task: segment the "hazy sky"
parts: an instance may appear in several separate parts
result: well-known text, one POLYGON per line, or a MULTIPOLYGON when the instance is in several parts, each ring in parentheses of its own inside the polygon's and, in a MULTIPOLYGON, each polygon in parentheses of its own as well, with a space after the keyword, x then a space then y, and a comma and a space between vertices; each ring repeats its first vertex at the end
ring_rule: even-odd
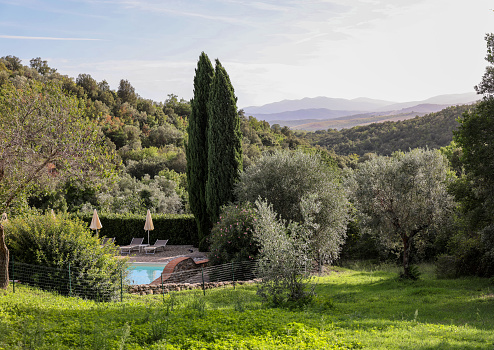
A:
POLYGON ((167 1, 139 0, 0 0, 0 56, 15 55, 27 66, 31 58, 40 57, 61 73, 74 77, 82 73, 89 74, 98 81, 105 79, 117 90, 120 79, 128 79, 142 97, 164 102, 169 93, 189 100, 193 94, 193 77, 199 55, 203 50, 213 62, 217 57, 229 74, 237 96, 239 108, 287 99, 322 96, 348 98, 367 97, 400 102, 423 99, 442 94, 471 92, 480 80, 486 66, 484 34, 494 31, 494 2, 486 0, 300 0, 286 1, 264 0, 171 0, 167 1))

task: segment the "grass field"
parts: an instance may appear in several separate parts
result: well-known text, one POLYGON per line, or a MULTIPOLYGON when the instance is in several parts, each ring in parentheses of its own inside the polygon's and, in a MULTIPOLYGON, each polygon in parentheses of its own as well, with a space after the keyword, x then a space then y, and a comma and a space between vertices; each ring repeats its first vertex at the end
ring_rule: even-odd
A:
POLYGON ((490 279, 468 278, 449 280, 436 279, 430 267, 422 266, 422 279, 414 282, 397 280, 398 269, 386 266, 372 267, 335 268, 328 276, 314 278, 317 296, 313 304, 302 309, 283 309, 265 308, 256 295, 255 286, 207 290, 205 298, 201 291, 177 292, 169 295, 127 296, 123 302, 102 303, 58 296, 24 286, 16 286, 16 292, 0 293, 0 349, 246 349, 463 349, 494 349, 494 286, 490 279))

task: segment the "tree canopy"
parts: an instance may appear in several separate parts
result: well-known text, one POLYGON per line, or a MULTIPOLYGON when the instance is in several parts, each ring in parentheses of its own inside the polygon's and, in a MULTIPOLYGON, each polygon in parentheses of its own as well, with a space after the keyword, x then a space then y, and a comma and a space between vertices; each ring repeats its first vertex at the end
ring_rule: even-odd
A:
MULTIPOLYGON (((26 196, 35 190, 37 185, 57 183, 69 177, 84 180, 110 175, 115 168, 112 164, 113 154, 107 147, 95 123, 84 117, 77 98, 63 93, 60 84, 51 82, 43 84, 33 81, 18 89, 11 83, 0 85, 0 212, 12 212, 25 203, 26 196)), ((8 281, 8 273, 3 274, 7 269, 9 254, 4 242, 4 228, 0 223, 0 269, 4 278, 0 283, 0 287, 6 288, 8 281)))
POLYGON ((384 247, 400 251, 403 256, 404 277, 413 277, 410 273, 410 249, 412 245, 412 241, 421 235, 434 232, 433 229, 438 230, 451 216, 454 205, 452 197, 447 191, 448 173, 448 167, 447 160, 438 151, 432 150, 416 149, 406 153, 396 152, 391 157, 379 156, 362 163, 355 173, 355 188, 353 201, 360 214, 361 223, 368 229, 372 231, 384 247))
POLYGON ((280 150, 271 154, 264 155, 253 165, 244 171, 240 176, 240 180, 234 189, 239 202, 249 202, 253 203, 260 198, 268 203, 281 219, 287 222, 294 222, 305 223, 309 217, 314 223, 313 230, 311 234, 311 248, 317 261, 333 261, 338 258, 341 246, 344 242, 346 227, 348 221, 349 209, 345 191, 341 185, 337 169, 323 162, 319 154, 310 154, 299 151, 280 150))
POLYGON ((187 131, 189 136, 186 148, 187 162, 187 177, 189 192, 189 201, 191 210, 194 215, 198 229, 199 237, 202 241, 209 233, 211 222, 207 213, 206 192, 206 187, 208 171, 208 124, 209 122, 207 104, 209 99, 211 83, 214 77, 214 69, 207 55, 203 52, 199 59, 194 80, 194 97, 191 103, 191 112, 187 131))
POLYGON ((45 84, 33 82, 19 90, 12 84, 5 84, 0 87, 0 197, 1 202, 0 211, 8 211, 15 202, 23 197, 41 183, 55 183, 67 178, 90 179, 103 176, 109 176, 113 169, 112 163, 114 155, 106 145, 95 123, 85 118, 77 98, 66 95, 62 90, 60 84, 50 82, 45 84))
POLYGON ((208 133, 207 137, 208 147, 208 169, 206 189, 206 201, 208 213, 212 222, 218 222, 221 206, 234 201, 233 189, 243 167, 242 146, 242 135, 240 127, 240 120, 236 105, 237 98, 235 97, 234 90, 229 77, 225 69, 218 60, 216 60, 215 73, 211 86, 209 98, 207 106, 208 110, 208 133))

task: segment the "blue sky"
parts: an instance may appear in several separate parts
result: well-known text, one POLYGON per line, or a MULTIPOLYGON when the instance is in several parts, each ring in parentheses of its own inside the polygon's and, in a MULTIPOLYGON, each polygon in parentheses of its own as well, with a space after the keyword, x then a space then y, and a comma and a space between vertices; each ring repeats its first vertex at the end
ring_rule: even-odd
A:
POLYGON ((82 73, 89 74, 98 81, 106 79, 115 90, 120 79, 128 79, 142 97, 163 101, 172 93, 188 100, 193 96, 193 77, 199 55, 203 51, 213 60, 218 58, 227 70, 234 86, 239 108, 287 99, 322 96, 341 98, 367 97, 398 102, 423 99, 442 94, 471 92, 480 80, 486 65, 484 34, 494 31, 494 2, 486 0, 307 0, 276 1, 272 0, 172 0, 168 1, 110 0, 0 0, 0 56, 10 55, 19 56, 27 66, 31 58, 40 57, 61 73, 74 77, 82 73))

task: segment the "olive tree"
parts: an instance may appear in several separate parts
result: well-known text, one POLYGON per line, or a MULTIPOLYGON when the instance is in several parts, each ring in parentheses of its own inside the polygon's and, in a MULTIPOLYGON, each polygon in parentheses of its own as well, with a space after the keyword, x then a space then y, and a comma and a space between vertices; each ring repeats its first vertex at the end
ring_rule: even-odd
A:
MULTIPOLYGON (((52 82, 46 83, 32 82, 20 88, 8 83, 1 86, 0 91, 0 212, 11 212, 16 203, 34 191, 37 186, 58 183, 69 178, 92 181, 97 177, 110 175, 114 169, 112 165, 113 154, 107 148, 97 125, 85 118, 77 98, 65 94, 59 84, 52 82)), ((8 284, 8 250, 4 243, 4 227, 0 225, 0 288, 6 288, 8 284)))
POLYGON ((344 242, 349 214, 348 200, 344 189, 341 184, 337 169, 323 162, 319 154, 310 154, 299 151, 280 150, 272 154, 266 154, 240 175, 240 180, 235 189, 235 193, 240 202, 248 201, 253 203, 260 198, 266 201, 286 224, 290 222, 303 223, 310 217, 314 224, 311 229, 310 244, 314 259, 321 265, 324 262, 331 262, 338 258, 341 246, 344 242))
MULTIPOLYGON (((289 222, 279 218, 277 214, 273 209, 273 205, 264 200, 259 200, 255 203, 257 211, 256 219, 254 223, 254 238, 261 248, 259 253, 259 268, 258 272, 262 279, 257 292, 264 300, 276 306, 294 302, 302 305, 310 301, 314 293, 307 288, 310 280, 311 265, 313 254, 311 247, 312 232, 315 226, 309 214, 310 210, 304 210, 304 218, 307 219, 303 223, 289 222)), ((306 208, 309 203, 304 200, 301 207, 306 208)))
POLYGON ((448 162, 439 152, 434 150, 415 149, 407 153, 397 152, 390 157, 379 156, 361 164, 355 173, 355 181, 354 202, 361 218, 361 223, 379 238, 381 243, 388 249, 396 249, 403 254, 403 277, 408 278, 414 277, 410 272, 410 249, 413 240, 420 236, 438 229, 451 217, 454 204, 452 197, 447 193, 448 171, 448 162))

